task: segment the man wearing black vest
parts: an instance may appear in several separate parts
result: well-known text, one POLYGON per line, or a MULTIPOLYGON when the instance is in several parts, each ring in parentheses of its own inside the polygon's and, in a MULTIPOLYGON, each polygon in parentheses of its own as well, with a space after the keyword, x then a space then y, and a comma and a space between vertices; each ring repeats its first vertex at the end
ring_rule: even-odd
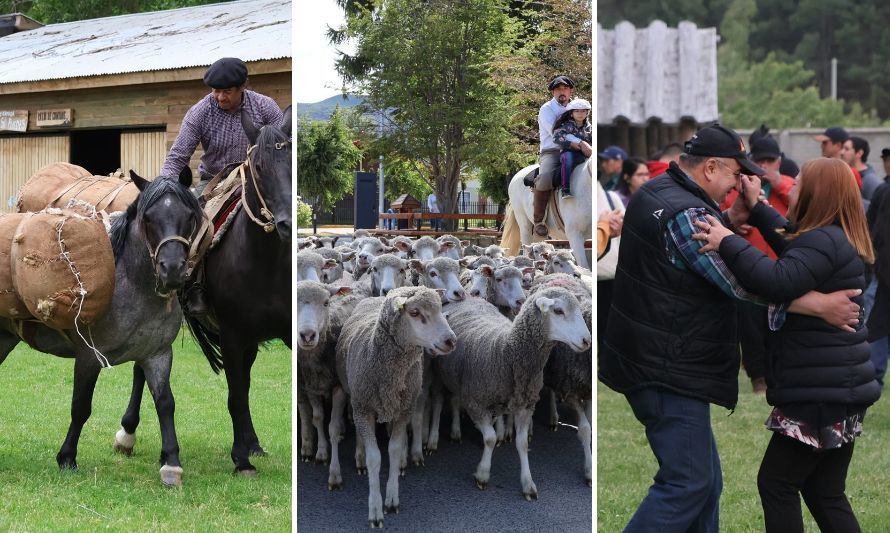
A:
MULTIPOLYGON (((672 163, 665 174, 645 184, 632 199, 626 210, 614 287, 613 302, 599 356, 599 379, 610 388, 625 395, 637 419, 644 425, 648 442, 660 465, 654 482, 625 531, 718 531, 722 477, 720 461, 710 423, 710 403, 733 409, 737 403, 739 363, 736 299, 760 301, 740 286, 716 253, 699 254, 700 244, 690 236, 698 231, 692 223, 709 214, 736 228, 747 220, 748 210, 759 200, 762 169, 749 160, 744 143, 733 130, 717 125, 700 129, 684 147, 679 163, 672 163), (738 200, 723 214, 717 208, 733 188, 740 190, 738 200)), ((858 306, 847 299, 847 294, 820 295, 812 293, 791 303, 789 310, 817 315, 838 326, 858 320, 858 306)))

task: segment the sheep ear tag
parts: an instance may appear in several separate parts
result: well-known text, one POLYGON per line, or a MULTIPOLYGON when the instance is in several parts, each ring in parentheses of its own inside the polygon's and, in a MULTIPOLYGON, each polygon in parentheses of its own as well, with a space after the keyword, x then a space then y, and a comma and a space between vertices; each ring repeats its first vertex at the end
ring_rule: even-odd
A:
POLYGON ((398 297, 393 300, 393 309, 397 311, 402 312, 406 303, 409 299, 405 297, 398 297))
POLYGON ((551 307, 555 304, 555 300, 545 297, 541 297, 536 300, 536 305, 540 311, 544 312, 548 312, 551 307))

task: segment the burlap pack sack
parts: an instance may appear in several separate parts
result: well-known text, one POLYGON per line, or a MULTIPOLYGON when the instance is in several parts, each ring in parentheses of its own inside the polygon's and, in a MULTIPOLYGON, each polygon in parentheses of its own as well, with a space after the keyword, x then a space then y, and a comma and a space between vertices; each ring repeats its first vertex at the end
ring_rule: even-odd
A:
POLYGON ((27 307, 17 294, 13 283, 11 255, 12 241, 18 226, 27 214, 13 213, 0 214, 0 317, 19 319, 32 318, 31 314, 27 307))
POLYGON ((90 324, 103 315, 110 305, 114 289, 115 264, 110 240, 103 222, 96 215, 88 216, 72 210, 48 209, 42 212, 26 214, 17 228, 12 242, 11 257, 13 268, 13 283, 16 291, 32 315, 51 327, 58 329, 73 329, 76 320, 79 324, 90 324))
POLYGON ((98 210, 109 212, 125 210, 136 198, 139 192, 134 183, 120 174, 112 176, 94 176, 81 167, 67 163, 57 162, 43 167, 35 172, 21 188, 17 205, 17 212, 36 212, 48 207, 66 208, 72 199, 83 201, 93 206, 98 210))

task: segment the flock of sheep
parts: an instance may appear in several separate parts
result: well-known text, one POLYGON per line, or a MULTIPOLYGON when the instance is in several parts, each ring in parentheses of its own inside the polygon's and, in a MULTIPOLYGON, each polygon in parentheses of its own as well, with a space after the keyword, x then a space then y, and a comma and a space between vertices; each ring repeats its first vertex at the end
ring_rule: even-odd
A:
POLYGON ((482 433, 485 451, 473 477, 481 490, 488 484, 494 446, 514 438, 520 459, 522 492, 528 501, 538 497, 527 458, 532 414, 542 389, 550 392, 550 426, 557 427, 557 399, 574 409, 578 417, 578 436, 583 448, 586 482, 591 485, 591 352, 592 274, 576 265, 570 251, 558 251, 544 242, 524 247, 524 255, 510 257, 496 244, 483 249, 450 236, 382 239, 359 230, 347 245, 337 246, 333 238, 299 239, 297 260, 298 358, 298 413, 300 421, 301 460, 329 463, 329 490, 342 486, 339 448, 346 426, 344 417, 349 406, 356 433, 355 463, 359 472, 369 474, 369 526, 382 528, 384 512, 399 512, 398 476, 404 475, 409 461, 418 466, 438 448, 440 415, 447 395, 452 415, 451 439, 460 441, 460 413, 462 409, 482 433), (375 434, 376 423, 387 423, 389 472, 384 499, 379 482, 381 455, 375 434), (329 427, 324 428, 328 401, 331 406, 329 427))

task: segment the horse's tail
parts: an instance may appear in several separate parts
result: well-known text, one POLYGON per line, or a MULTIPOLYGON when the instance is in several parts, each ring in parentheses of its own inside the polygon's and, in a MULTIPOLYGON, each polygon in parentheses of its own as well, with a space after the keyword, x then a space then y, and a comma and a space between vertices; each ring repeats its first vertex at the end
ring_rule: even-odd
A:
POLYGON ((509 250, 512 255, 522 255, 520 239, 519 227, 512 209, 512 205, 508 204, 506 209, 502 234, 502 240, 500 244, 501 247, 509 250))
POLYGON ((224 367, 220 346, 220 341, 219 336, 207 328, 193 317, 186 315, 185 320, 191 334, 197 341, 201 349, 212 369, 217 375, 224 367))

